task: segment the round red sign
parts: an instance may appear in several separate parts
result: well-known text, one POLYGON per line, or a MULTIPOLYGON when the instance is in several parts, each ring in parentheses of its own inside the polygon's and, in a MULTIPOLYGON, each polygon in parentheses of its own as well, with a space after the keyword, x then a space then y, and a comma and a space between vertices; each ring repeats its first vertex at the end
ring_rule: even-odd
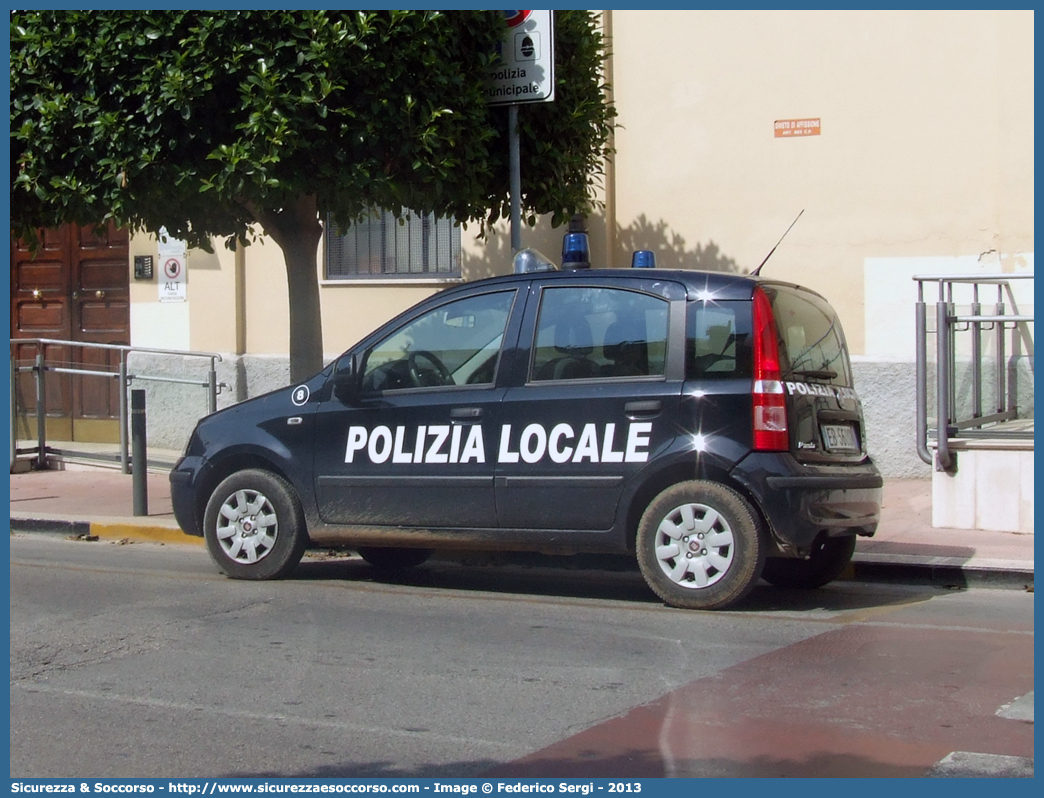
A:
POLYGON ((529 16, 532 12, 529 10, 506 10, 508 11, 503 11, 509 28, 515 27, 523 23, 529 16))
POLYGON ((181 273, 181 264, 179 260, 175 258, 169 258, 164 264, 164 273, 167 278, 171 280, 177 280, 181 273))

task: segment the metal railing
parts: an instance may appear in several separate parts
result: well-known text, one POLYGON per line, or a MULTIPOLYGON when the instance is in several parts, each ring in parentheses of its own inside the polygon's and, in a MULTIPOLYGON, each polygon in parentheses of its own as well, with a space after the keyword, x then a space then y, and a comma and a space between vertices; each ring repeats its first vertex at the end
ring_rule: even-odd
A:
POLYGON ((11 414, 11 465, 13 469, 18 454, 23 453, 16 449, 17 387, 17 373, 34 373, 37 444, 35 451, 38 467, 45 467, 47 454, 46 437, 46 383, 44 377, 46 372, 92 377, 119 381, 119 432, 120 462, 123 473, 130 473, 128 433, 129 405, 128 396, 131 385, 135 380, 201 386, 206 390, 209 414, 217 410, 217 396, 221 386, 217 383, 216 364, 223 358, 216 353, 170 350, 122 345, 90 343, 43 338, 11 338, 11 414), (132 353, 206 359, 210 361, 206 380, 194 380, 175 377, 128 373, 128 356, 132 353), (75 363, 47 364, 44 352, 44 346, 61 346, 73 349, 105 350, 119 352, 118 371, 105 371, 75 363), (14 354, 14 347, 37 346, 32 365, 19 365, 14 354))
POLYGON ((1033 315, 1020 314, 1010 284, 1012 280, 1033 280, 1033 274, 1014 274, 984 275, 922 275, 912 277, 919 284, 916 308, 917 451, 921 459, 941 471, 956 471, 956 459, 949 442, 961 432, 976 430, 1019 418, 1015 370, 1016 351, 1025 343, 1032 368, 1033 347, 1028 325, 1034 323, 1033 315), (935 304, 936 359, 935 363, 936 437, 936 456, 934 460, 929 449, 928 404, 928 344, 927 305, 924 299, 925 283, 938 282, 938 298, 935 304), (957 333, 970 334, 971 403, 970 416, 959 420, 957 393, 957 333), (993 332, 996 367, 993 405, 988 413, 984 412, 983 383, 983 332, 993 332), (971 285, 970 313, 958 313, 954 298, 954 285, 971 285), (992 312, 984 312, 980 294, 980 286, 995 286, 997 295, 992 312), (1012 336, 1011 363, 1006 340, 1006 332, 1012 336), (1009 304, 1015 312, 1007 312, 1009 304))

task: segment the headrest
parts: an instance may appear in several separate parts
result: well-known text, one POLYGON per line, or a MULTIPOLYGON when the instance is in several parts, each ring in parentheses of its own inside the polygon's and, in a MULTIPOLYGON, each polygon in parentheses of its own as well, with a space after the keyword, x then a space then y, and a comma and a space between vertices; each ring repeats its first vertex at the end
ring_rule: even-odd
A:
POLYGON ((587 355, 593 352, 593 336, 589 325, 585 317, 579 313, 575 313, 557 320, 555 328, 554 339, 555 349, 561 352, 582 355, 587 355))
POLYGON ((630 350, 631 357, 639 345, 644 346, 644 336, 635 323, 617 320, 606 329, 602 351, 605 357, 611 360, 618 360, 622 358, 626 350, 630 350))

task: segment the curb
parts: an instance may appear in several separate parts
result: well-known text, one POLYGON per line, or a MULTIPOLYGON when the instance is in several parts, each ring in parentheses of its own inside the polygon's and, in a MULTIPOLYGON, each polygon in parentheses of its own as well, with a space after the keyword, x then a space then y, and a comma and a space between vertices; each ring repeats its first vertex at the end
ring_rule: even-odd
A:
POLYGON ((10 519, 11 533, 18 532, 47 533, 73 537, 89 536, 107 540, 135 540, 146 542, 185 544, 200 546, 204 544, 203 538, 187 535, 175 524, 165 525, 161 523, 135 523, 116 519, 87 521, 62 518, 19 517, 10 519))
POLYGON ((204 538, 188 535, 178 527, 146 526, 130 523, 90 522, 90 534, 102 539, 115 540, 138 539, 150 542, 181 544, 200 546, 204 545, 204 538))
MULTIPOLYGON (((839 581, 857 581, 927 585, 951 588, 979 587, 1032 591, 1034 583, 1033 564, 1019 561, 999 560, 963 561, 958 558, 934 558, 900 554, 884 555, 857 552, 839 581)), ((14 517, 10 519, 11 532, 47 533, 75 537, 88 535, 107 540, 124 540, 204 546, 204 538, 184 534, 172 519, 167 522, 140 523, 119 518, 84 521, 65 517, 14 517)), ((504 565, 538 568, 545 567, 570 570, 637 571, 637 564, 627 555, 543 555, 526 552, 446 552, 436 554, 437 559, 469 565, 491 566, 504 565)), ((321 551, 331 547, 320 546, 313 550, 321 551)))
POLYGON ((91 522, 59 519, 37 518, 10 518, 10 532, 26 532, 59 534, 76 537, 90 534, 91 522))
POLYGON ((917 562, 918 557, 895 555, 889 560, 865 560, 856 555, 849 567, 850 574, 842 575, 843 580, 907 584, 928 585, 949 588, 981 587, 985 588, 1033 591, 1034 575, 1033 568, 1022 563, 1005 563, 1001 561, 977 563, 945 563, 917 562))

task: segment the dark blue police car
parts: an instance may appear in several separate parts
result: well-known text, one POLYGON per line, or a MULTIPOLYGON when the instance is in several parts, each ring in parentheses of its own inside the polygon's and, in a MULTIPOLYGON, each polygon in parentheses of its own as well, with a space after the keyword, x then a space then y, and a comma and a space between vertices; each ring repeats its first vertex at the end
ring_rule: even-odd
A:
POLYGON ((417 566, 438 549, 538 551, 552 553, 634 552, 649 587, 671 606, 706 609, 726 607, 742 599, 761 577, 779 586, 818 587, 838 577, 851 559, 857 535, 872 535, 878 525, 882 480, 866 450, 864 421, 841 325, 826 300, 806 288, 758 277, 652 269, 525 272, 456 286, 432 296, 383 326, 308 381, 227 408, 200 420, 170 478, 174 511, 184 532, 204 537, 217 566, 232 578, 267 579, 288 575, 310 545, 350 546, 376 567, 391 569, 417 566))

